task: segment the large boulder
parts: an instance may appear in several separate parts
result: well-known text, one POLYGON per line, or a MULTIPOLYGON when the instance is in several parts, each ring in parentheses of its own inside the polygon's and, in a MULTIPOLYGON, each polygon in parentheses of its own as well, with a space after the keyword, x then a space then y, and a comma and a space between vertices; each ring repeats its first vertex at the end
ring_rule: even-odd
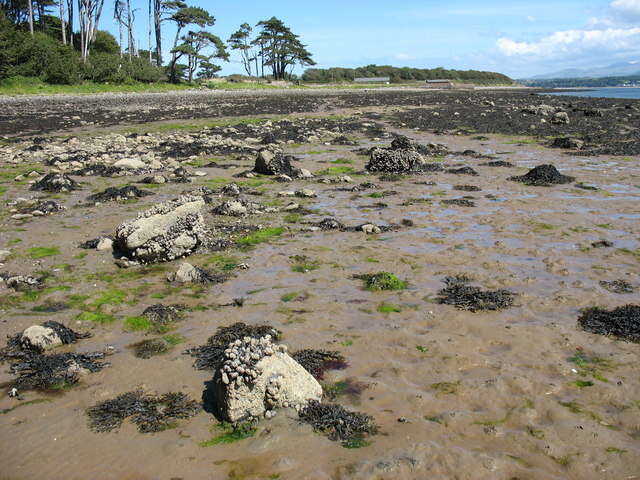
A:
POLYGON ((201 210, 205 204, 203 197, 186 195, 174 200, 159 204, 140 214, 136 219, 123 223, 117 228, 114 241, 114 250, 130 259, 145 263, 163 261, 170 261, 191 254, 206 241, 208 231, 205 225, 201 210))
POLYGON ((253 172, 266 175, 281 175, 283 174, 293 178, 300 176, 300 170, 292 166, 290 161, 291 157, 283 155, 281 152, 274 152, 267 150, 263 150, 258 153, 255 163, 253 172))
POLYGON ((581 149, 584 145, 584 141, 576 138, 568 137, 559 137, 554 139, 551 146, 556 148, 571 149, 581 149))
POLYGON ((221 368, 215 372, 213 381, 215 406, 221 418, 230 422, 234 422, 265 417, 270 418, 278 408, 293 408, 299 411, 303 409, 313 400, 319 401, 322 396, 322 388, 315 378, 288 354, 286 346, 273 344, 269 335, 259 339, 247 337, 230 344, 224 353, 224 362, 221 368))
POLYGON ((32 350, 41 351, 58 346, 63 344, 63 341, 54 329, 46 326, 34 325, 24 330, 20 338, 20 341, 23 348, 32 350))
POLYGON ((375 148, 370 151, 370 161, 365 167, 368 171, 375 172, 398 173, 408 173, 419 170, 426 162, 423 156, 417 150, 416 144, 408 138, 403 136, 400 136, 393 140, 390 148, 375 148))

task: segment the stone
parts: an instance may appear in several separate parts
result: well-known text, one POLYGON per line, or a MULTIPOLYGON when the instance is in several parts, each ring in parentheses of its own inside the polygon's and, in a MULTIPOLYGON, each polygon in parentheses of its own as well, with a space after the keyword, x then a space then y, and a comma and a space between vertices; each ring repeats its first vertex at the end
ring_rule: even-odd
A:
POLYGON ((552 124, 569 124, 570 120, 568 114, 565 112, 559 112, 555 114, 554 114, 551 120, 552 124))
POLYGON ((197 283, 200 278, 197 268, 190 264, 185 262, 181 264, 177 271, 173 273, 168 276, 169 281, 181 283, 197 283))
POLYGON ((365 233, 368 234, 377 234, 381 233, 381 229, 377 226, 373 224, 365 224, 359 227, 359 229, 365 233))
POLYGON ((293 167, 290 162, 290 157, 284 155, 280 152, 275 153, 268 150, 263 150, 258 153, 253 170, 256 173, 267 175, 281 175, 283 174, 293 178, 300 176, 300 170, 293 167))
POLYGON ((309 198, 316 197, 316 194, 313 190, 304 188, 299 190, 294 193, 298 197, 305 198, 309 198))
POLYGON ((114 241, 114 250, 127 258, 144 263, 173 260, 191 254, 206 241, 208 233, 201 211, 205 204, 203 197, 186 195, 174 200, 155 205, 150 209, 140 214, 133 220, 123 223, 117 228, 114 241))
POLYGON ((248 211, 247 207, 242 204, 242 202, 235 200, 229 200, 224 202, 218 206, 214 209, 213 213, 220 215, 235 216, 242 216, 247 215, 248 211))
POLYGON ((113 166, 115 167, 127 169, 132 169, 136 170, 139 169, 143 169, 147 167, 145 163, 141 160, 137 159, 123 159, 114 163, 113 166))
POLYGON ((100 239, 96 247, 96 250, 101 251, 103 251, 112 250, 113 244, 113 240, 107 237, 105 237, 100 239))
POLYGON ((80 185, 66 174, 56 173, 49 173, 32 185, 30 189, 34 191, 45 191, 54 193, 67 192, 80 189, 80 185))
POLYGON ((270 419, 278 408, 293 408, 299 411, 306 407, 311 400, 320 401, 322 396, 322 388, 315 378, 288 354, 286 346, 273 344, 269 335, 258 339, 248 337, 231 343, 225 351, 223 366, 214 373, 213 386, 215 406, 222 418, 233 423, 241 421, 266 417, 270 419))
POLYGON ((287 175, 283 174, 280 174, 276 176, 275 180, 282 183, 286 183, 294 181, 292 179, 292 178, 287 175))
POLYGON ((8 259, 11 255, 11 251, 7 250, 0 250, 0 262, 3 262, 8 259))
POLYGON ((32 349, 41 351, 58 346, 63 344, 63 342, 54 329, 43 326, 36 325, 30 327, 23 331, 20 340, 22 346, 26 349, 32 349))
POLYGON ((575 138, 567 137, 559 137, 555 138, 551 146, 557 148, 574 149, 581 149, 584 145, 584 141, 575 138))
POLYGON ((295 196, 296 192, 294 191, 279 191, 277 195, 282 197, 286 197, 295 196))

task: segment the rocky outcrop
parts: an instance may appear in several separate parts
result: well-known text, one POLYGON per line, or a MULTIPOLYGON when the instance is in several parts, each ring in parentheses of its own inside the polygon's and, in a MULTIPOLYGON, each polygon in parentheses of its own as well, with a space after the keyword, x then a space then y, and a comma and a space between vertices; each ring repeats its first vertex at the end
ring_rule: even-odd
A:
POLYGON ((54 329, 45 326, 35 325, 24 330, 20 338, 22 347, 26 349, 30 349, 38 351, 43 351, 63 344, 63 342, 54 329))
POLYGON ((140 214, 136 219, 123 223, 117 228, 114 241, 114 250, 122 256, 144 263, 168 261, 188 255, 192 253, 205 242, 208 232, 201 211, 205 204, 204 198, 197 196, 183 196, 175 200, 159 204, 140 214))
POLYGON ((272 152, 268 150, 263 150, 258 153, 255 162, 253 172, 265 175, 286 175, 292 178, 296 178, 304 176, 301 169, 296 168, 291 165, 291 158, 293 157, 283 155, 281 152, 272 152))
POLYGON ((402 173, 408 173, 418 171, 426 162, 422 155, 417 151, 414 143, 406 137, 397 137, 392 143, 391 148, 375 148, 370 151, 370 162, 364 167, 371 172, 402 173))
POLYGON ((575 138, 569 137, 559 137, 554 139, 551 146, 555 148, 571 149, 575 149, 580 150, 584 145, 584 141, 575 138))
POLYGON ((65 174, 55 173, 49 173, 31 186, 31 190, 36 191, 43 191, 55 193, 64 192, 68 192, 81 189, 79 184, 71 178, 65 174))
POLYGON ((225 351, 223 365, 213 376, 215 406, 221 418, 233 422, 273 416, 277 408, 293 408, 299 411, 303 409, 313 400, 319 401, 322 396, 322 388, 312 375, 288 355, 286 346, 273 344, 269 335, 259 339, 247 337, 231 343, 225 351))

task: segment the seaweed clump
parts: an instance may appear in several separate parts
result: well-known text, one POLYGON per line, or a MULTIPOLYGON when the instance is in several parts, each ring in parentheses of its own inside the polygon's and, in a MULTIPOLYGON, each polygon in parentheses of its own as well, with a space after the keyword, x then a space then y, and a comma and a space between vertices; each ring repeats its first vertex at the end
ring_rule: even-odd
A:
POLYGON ((332 351, 308 349, 303 349, 292 354, 292 358, 295 360, 317 380, 322 380, 327 370, 340 370, 345 369, 348 365, 343 356, 338 351, 332 351))
POLYGON ((10 373, 19 376, 12 384, 18 389, 31 390, 54 390, 63 388, 77 383, 81 376, 99 371, 109 365, 99 361, 106 355, 98 352, 84 354, 68 353, 45 355, 34 353, 24 355, 20 361, 11 365, 9 369, 10 373))
POLYGON ((311 425, 315 431, 322 433, 328 437, 331 441, 340 441, 344 447, 350 448, 354 448, 367 445, 366 437, 377 433, 378 429, 372 416, 358 412, 350 412, 340 405, 336 404, 323 403, 313 400, 299 413, 299 418, 303 422, 311 425))
POLYGON ((133 350, 135 356, 144 359, 148 359, 153 356, 165 353, 169 350, 169 343, 161 338, 154 338, 140 341, 130 346, 133 350))
POLYGON ((578 324, 586 331, 593 333, 615 337, 619 339, 640 343, 640 306, 636 305, 625 305, 614 309, 610 311, 597 307, 587 309, 582 311, 581 315, 578 319, 578 324))
POLYGON ((622 279, 611 281, 600 281, 599 284, 605 289, 613 293, 620 294, 628 294, 633 293, 636 289, 633 285, 626 281, 622 279))
POLYGON ((120 188, 114 187, 107 187, 104 191, 88 196, 87 200, 92 203, 102 203, 110 201, 115 201, 119 202, 134 198, 141 198, 147 196, 154 195, 154 193, 146 190, 142 190, 133 185, 128 185, 120 188))
POLYGON ((228 348, 229 344, 237 340, 241 340, 245 337, 249 337, 258 339, 268 335, 276 342, 281 336, 281 332, 269 325, 258 325, 254 326, 239 322, 227 327, 219 327, 214 335, 210 337, 205 345, 186 350, 185 353, 195 357, 194 367, 199 370, 218 370, 224 361, 224 351, 228 348))
POLYGON ((484 163, 481 163, 480 166, 499 167, 504 167, 511 168, 516 166, 512 163, 507 161, 502 160, 498 160, 496 161, 492 161, 484 163))
POLYGON ((366 289, 371 291, 388 290, 402 290, 409 286, 407 282, 399 279, 396 275, 388 272, 380 272, 373 274, 369 274, 355 275, 354 278, 364 280, 366 289))
POLYGON ((75 190, 79 190, 81 187, 77 182, 65 174, 59 173, 49 173, 35 183, 31 187, 31 191, 43 191, 55 193, 68 192, 75 190))
POLYGON ((155 304, 148 307, 143 311, 142 315, 148 319, 152 324, 152 330, 159 333, 165 333, 172 325, 175 322, 183 319, 185 310, 187 309, 186 305, 180 304, 167 305, 159 304, 155 304))
POLYGON ((437 301, 441 304, 453 305, 460 309, 466 310, 474 312, 479 311, 495 311, 510 308, 513 304, 513 300, 516 294, 506 289, 492 290, 483 290, 478 287, 468 285, 471 281, 469 278, 463 275, 449 277, 444 278, 445 288, 439 291, 437 301))
POLYGON ((522 176, 514 176, 509 178, 508 180, 523 183, 530 186, 547 186, 555 184, 566 184, 575 181, 575 177, 568 176, 561 174, 554 165, 548 164, 543 164, 532 169, 526 174, 522 176))
POLYGON ((465 207, 475 207, 476 205, 474 202, 468 199, 462 198, 458 198, 460 199, 450 199, 442 200, 441 204, 449 205, 453 205, 465 207))
POLYGON ((131 421, 136 425, 140 433, 149 433, 162 431, 176 426, 175 420, 189 418, 195 416, 200 408, 199 404, 189 398, 186 394, 179 392, 170 392, 160 396, 146 394, 140 390, 122 394, 113 399, 101 402, 87 409, 86 413, 89 418, 89 425, 92 430, 99 433, 111 431, 120 427, 126 418, 131 417, 131 421))

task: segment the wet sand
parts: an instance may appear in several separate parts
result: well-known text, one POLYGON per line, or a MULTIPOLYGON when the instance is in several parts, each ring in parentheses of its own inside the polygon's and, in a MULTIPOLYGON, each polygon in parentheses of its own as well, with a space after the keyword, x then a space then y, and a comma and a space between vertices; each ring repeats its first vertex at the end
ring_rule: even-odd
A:
MULTIPOLYGON (((580 309, 596 305, 611 308, 640 301, 640 294, 615 294, 603 289, 599 282, 621 279, 640 286, 640 157, 578 156, 502 135, 450 135, 405 129, 379 118, 389 133, 404 134, 421 143, 440 142, 456 153, 471 149, 517 165, 513 168, 479 166, 488 160, 453 154, 441 160, 451 167, 472 166, 479 176, 439 173, 382 181, 375 175, 349 174, 356 183, 372 181, 382 188, 355 192, 337 190, 354 184, 320 184, 316 179, 259 185, 263 195, 249 198, 264 203, 287 204, 275 194, 281 190, 314 189, 318 198, 295 200, 315 212, 287 222, 283 213, 247 217, 244 222, 288 228, 282 236, 251 249, 220 252, 250 266, 225 283, 202 289, 168 288, 165 276, 182 262, 169 262, 139 278, 126 278, 109 253, 76 248, 81 241, 113 233, 118 225, 149 206, 220 177, 231 180, 251 163, 217 155, 216 160, 240 165, 230 169, 193 167, 208 174, 189 184, 168 184, 151 190, 156 194, 135 202, 77 207, 92 191, 133 181, 136 177, 73 177, 85 183, 82 191, 53 196, 68 209, 47 217, 18 221, 2 214, 0 248, 15 252, 2 269, 26 274, 42 270, 55 273, 46 285, 70 287, 3 310, 0 328, 2 338, 44 320, 55 320, 94 336, 64 349, 88 353, 112 344, 117 352, 108 357, 111 367, 85 377, 79 385, 62 393, 23 392, 22 401, 0 397, 0 462, 2 479, 279 479, 438 478, 479 479, 640 479, 640 390, 639 345, 580 331, 576 322, 580 309), (211 372, 195 370, 185 349, 204 344, 216 328, 240 321, 251 324, 268 323, 281 330, 289 349, 318 348, 341 351, 350 365, 345 370, 327 372, 325 384, 347 380, 367 385, 361 394, 339 396, 337 401, 348 408, 371 414, 381 428, 368 447, 350 450, 317 434, 288 411, 259 424, 256 436, 236 443, 202 447, 218 420, 204 411, 164 432, 143 435, 128 421, 116 432, 97 434, 89 430, 84 410, 98 402, 138 388, 154 393, 181 391, 200 401, 211 372), (168 353, 145 360, 136 358, 127 346, 150 336, 124 330, 123 320, 158 302, 198 306, 172 331, 185 339, 168 353), (445 276, 465 273, 485 288, 506 288, 518 293, 513 308, 498 312, 469 312, 433 302, 445 276), (46 300, 67 301, 71 295, 87 295, 90 301, 113 287, 127 292, 127 303, 104 306, 117 319, 108 325, 76 320, 78 309, 42 314, 31 311, 46 300), (586 191, 573 186, 533 187, 506 180, 546 162, 600 191, 586 191), (304 232, 304 222, 320 221, 329 215, 350 226, 369 222, 384 225, 412 219, 414 226, 367 237, 363 232, 304 232), (388 271, 409 282, 409 288, 399 292, 367 292, 352 275, 388 271), (305 255, 319 267, 304 274, 292 271, 292 256, 305 255), (58 247, 60 254, 33 261, 26 253, 29 247, 58 247), (441 200, 471 196, 477 207, 444 206, 441 200), (454 185, 476 185, 481 192, 454 191, 454 185), (613 242, 612 248, 592 248, 591 243, 603 239, 613 242), (380 313, 378 306, 393 303, 400 312, 380 313), (243 307, 221 306, 240 296, 245 299, 243 307), (48 401, 4 411, 41 397, 48 401), (283 295, 298 292, 298 296, 285 303, 283 295), (377 201, 387 204, 386 208, 371 208, 377 201), (586 364, 575 358, 599 359, 586 364)), ((350 146, 326 145, 322 142, 283 145, 284 151, 302 159, 296 165, 314 172, 343 164, 361 172, 367 160, 350 146), (331 164, 338 158, 352 163, 331 164)), ((7 181, 3 201, 34 194, 26 185, 7 181)), ((390 139, 353 135, 361 147, 388 145, 390 139)), ((186 260, 202 266, 215 255, 198 254, 186 260)), ((233 222, 207 213, 207 223, 233 222)), ((388 105, 371 109, 379 113, 399 107, 388 105)), ((2 367, 0 383, 13 379, 2 367)))

